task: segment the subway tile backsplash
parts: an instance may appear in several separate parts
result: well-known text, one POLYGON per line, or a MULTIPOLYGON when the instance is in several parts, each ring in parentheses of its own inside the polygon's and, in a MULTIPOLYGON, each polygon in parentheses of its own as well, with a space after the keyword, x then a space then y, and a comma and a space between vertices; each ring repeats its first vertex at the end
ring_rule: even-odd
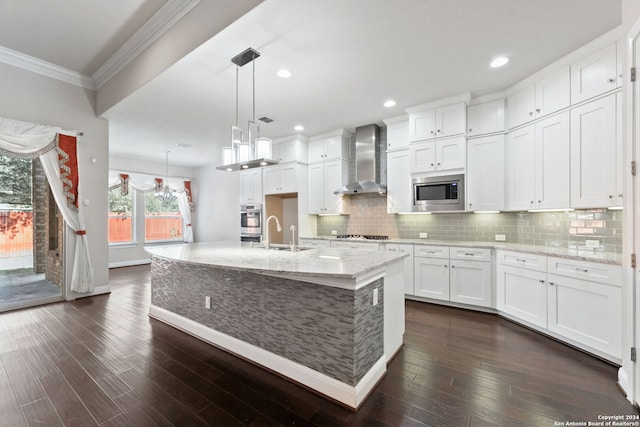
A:
POLYGON ((378 195, 359 195, 351 198, 351 216, 330 216, 318 218, 318 235, 331 235, 331 230, 336 230, 338 234, 366 234, 387 235, 391 238, 418 239, 420 232, 428 232, 428 240, 480 241, 495 241, 495 234, 505 234, 507 242, 579 249, 587 248, 587 240, 597 241, 598 248, 592 250, 618 253, 622 253, 622 212, 603 209, 581 210, 567 212, 475 214, 471 213, 447 213, 427 215, 396 215, 387 213, 386 198, 378 195))

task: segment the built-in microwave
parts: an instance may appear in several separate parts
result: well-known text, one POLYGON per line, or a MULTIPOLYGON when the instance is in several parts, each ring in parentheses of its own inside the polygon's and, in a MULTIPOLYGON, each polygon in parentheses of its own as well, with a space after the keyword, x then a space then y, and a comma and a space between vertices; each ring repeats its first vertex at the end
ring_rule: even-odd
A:
POLYGON ((413 201, 412 210, 416 212, 447 211, 464 211, 465 207, 464 194, 465 194, 464 181, 465 177, 464 174, 429 177, 417 177, 412 179, 412 197, 413 201))

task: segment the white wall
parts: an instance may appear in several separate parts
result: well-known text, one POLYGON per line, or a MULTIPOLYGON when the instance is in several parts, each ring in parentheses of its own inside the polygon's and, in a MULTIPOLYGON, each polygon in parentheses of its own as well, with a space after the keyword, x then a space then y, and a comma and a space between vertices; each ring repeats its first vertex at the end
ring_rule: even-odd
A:
POLYGON ((195 179, 192 185, 196 207, 196 214, 193 222, 196 241, 230 240, 239 241, 240 236, 239 173, 235 172, 220 171, 215 169, 215 161, 212 161, 212 165, 195 169, 195 179))
MULTIPOLYGON (((150 258, 144 249, 145 228, 144 215, 136 215, 134 229, 134 243, 113 245, 109 245, 109 267, 118 267, 143 264, 150 262, 150 258)), ((109 155, 109 169, 125 172, 133 172, 144 173, 164 177, 166 172, 166 164, 145 160, 113 155, 109 155)), ((171 165, 171 159, 169 156, 169 177, 180 176, 186 178, 193 178, 194 172, 193 168, 171 165)), ((134 206, 144 206, 144 193, 140 192, 133 192, 136 201, 134 201, 134 206)), ((197 194, 194 194, 194 198, 197 204, 197 194)), ((195 221, 194 217, 191 221, 195 221)))
MULTIPOLYGON (((80 181, 79 188, 79 197, 80 201, 89 200, 89 206, 83 206, 82 211, 85 219, 89 249, 94 270, 95 287, 102 287, 99 291, 108 291, 107 203, 108 133, 108 122, 96 117, 94 110, 95 102, 95 93, 60 81, 4 64, 0 64, 0 93, 2 97, 0 104, 0 116, 17 120, 61 127, 66 130, 75 130, 84 132, 84 137, 79 139, 78 157, 80 181), (89 161, 92 157, 98 161, 94 164, 89 161)), ((72 262, 67 256, 65 267, 68 274, 71 270, 72 262)), ((67 241, 70 250, 72 242, 67 241)))

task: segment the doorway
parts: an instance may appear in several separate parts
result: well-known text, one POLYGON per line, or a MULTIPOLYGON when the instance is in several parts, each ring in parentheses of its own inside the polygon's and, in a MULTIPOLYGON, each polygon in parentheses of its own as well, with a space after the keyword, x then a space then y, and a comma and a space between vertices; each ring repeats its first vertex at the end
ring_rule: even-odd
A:
POLYGON ((8 155, 0 155, 0 312, 62 300, 64 292, 62 284, 62 219, 52 195, 42 167, 39 160, 24 159, 8 155))

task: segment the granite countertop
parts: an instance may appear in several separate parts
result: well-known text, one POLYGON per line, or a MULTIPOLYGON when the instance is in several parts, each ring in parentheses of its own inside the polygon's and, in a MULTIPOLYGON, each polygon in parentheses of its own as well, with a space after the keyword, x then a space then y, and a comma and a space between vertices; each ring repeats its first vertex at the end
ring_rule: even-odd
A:
MULTIPOLYGON (((376 243, 407 243, 417 245, 429 245, 459 247, 485 248, 506 250, 543 255, 559 257, 584 261, 595 262, 618 265, 622 264, 622 253, 596 251, 588 249, 574 249, 563 247, 555 247, 551 245, 532 245, 516 243, 502 242, 482 242, 446 241, 414 239, 391 238, 387 240, 338 239, 341 241, 352 241, 376 243)), ((303 238, 326 240, 337 240, 335 236, 320 236, 316 237, 300 237, 303 238)))
POLYGON ((380 252, 363 252, 355 250, 338 248, 314 248, 293 252, 286 250, 267 250, 233 241, 211 242, 188 243, 162 246, 145 247, 146 251, 153 256, 196 265, 206 265, 265 274, 290 274, 300 276, 307 276, 331 278, 354 279, 379 269, 408 255, 402 253, 380 252))

